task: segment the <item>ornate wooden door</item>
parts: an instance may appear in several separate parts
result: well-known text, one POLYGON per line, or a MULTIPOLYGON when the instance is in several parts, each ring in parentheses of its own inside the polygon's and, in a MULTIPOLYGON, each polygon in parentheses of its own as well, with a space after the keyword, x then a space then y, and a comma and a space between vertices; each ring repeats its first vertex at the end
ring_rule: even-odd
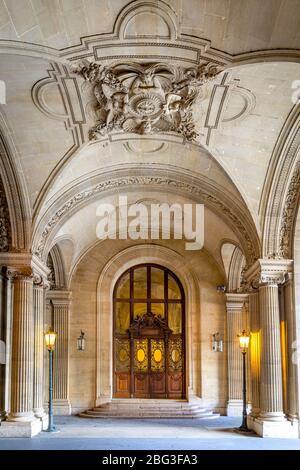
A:
POLYGON ((126 272, 119 280, 116 286, 114 297, 114 396, 121 398, 183 398, 185 394, 185 372, 184 323, 184 296, 182 287, 176 277, 166 269, 156 265, 140 265, 126 272))

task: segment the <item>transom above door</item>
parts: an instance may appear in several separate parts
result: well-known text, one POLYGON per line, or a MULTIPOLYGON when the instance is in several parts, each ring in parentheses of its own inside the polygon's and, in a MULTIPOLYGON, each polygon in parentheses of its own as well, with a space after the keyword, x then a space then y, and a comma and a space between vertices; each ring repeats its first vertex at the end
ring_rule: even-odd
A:
POLYGON ((185 337, 184 294, 182 286, 176 276, 166 268, 153 264, 145 264, 131 268, 122 275, 116 284, 114 291, 114 397, 123 398, 185 398, 185 337))

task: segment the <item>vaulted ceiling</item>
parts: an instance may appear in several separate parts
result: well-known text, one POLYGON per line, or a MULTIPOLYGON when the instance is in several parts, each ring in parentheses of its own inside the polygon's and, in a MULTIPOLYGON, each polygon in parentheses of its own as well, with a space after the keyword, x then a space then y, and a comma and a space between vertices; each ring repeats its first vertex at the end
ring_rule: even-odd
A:
MULTIPOLYGON (((65 204, 99 184, 116 179, 123 180, 123 185, 140 190, 143 181, 133 180, 124 183, 125 174, 134 177, 156 175, 169 178, 165 186, 181 180, 186 184, 184 197, 194 198, 192 187, 203 188, 199 198, 210 198, 209 209, 228 223, 229 231, 226 236, 246 250, 248 232, 257 253, 262 231, 268 179, 282 130, 289 125, 289 116, 296 106, 292 98, 296 80, 300 80, 300 2, 296 0, 170 0, 162 1, 90 0, 0 0, 0 79, 6 83, 6 105, 0 105, 1 132, 6 139, 24 200, 33 223, 34 245, 38 247, 46 227, 64 211, 65 204), (178 137, 160 134, 143 136, 113 134, 91 143, 87 134, 93 122, 88 112, 84 81, 71 68, 83 58, 110 65, 128 57, 139 62, 172 61, 178 65, 189 66, 204 58, 220 65, 225 70, 206 86, 195 110, 196 129, 199 135, 195 142, 187 143, 178 137), (235 221, 229 210, 239 215, 242 226, 237 237, 232 231, 235 221)), ((51 242, 42 242, 48 248, 60 237, 68 237, 78 224, 75 212, 81 210, 93 213, 94 199, 85 196, 87 202, 70 212, 53 233, 51 242)), ((83 238, 78 244, 78 255, 85 243, 83 238)))

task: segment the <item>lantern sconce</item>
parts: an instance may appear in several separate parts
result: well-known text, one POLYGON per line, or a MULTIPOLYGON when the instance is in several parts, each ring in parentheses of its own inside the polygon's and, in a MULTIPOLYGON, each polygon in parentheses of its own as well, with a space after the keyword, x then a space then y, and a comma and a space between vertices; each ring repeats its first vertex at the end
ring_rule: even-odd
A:
POLYGON ((85 334, 81 329, 81 333, 80 335, 77 339, 77 349, 80 351, 84 351, 85 349, 85 341, 86 341, 84 336, 85 334))
POLYGON ((223 341, 220 337, 220 335, 218 332, 212 335, 212 350, 215 352, 223 352, 223 341))
POLYGON ((217 285, 216 288, 217 292, 222 293, 226 293, 226 289, 227 290, 225 285, 217 285))

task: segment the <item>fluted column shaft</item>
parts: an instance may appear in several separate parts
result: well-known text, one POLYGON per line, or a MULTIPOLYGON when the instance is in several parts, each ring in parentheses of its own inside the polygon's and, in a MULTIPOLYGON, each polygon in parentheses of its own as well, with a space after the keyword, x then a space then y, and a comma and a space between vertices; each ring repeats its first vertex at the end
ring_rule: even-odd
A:
POLYGON ((13 326, 12 349, 11 378, 11 409, 8 419, 12 421, 29 421, 34 419, 33 408, 33 375, 34 353, 34 328, 33 305, 33 281, 31 277, 17 275, 13 281, 13 326))
POLYGON ((0 272, 0 419, 4 418, 6 410, 5 407, 5 367, 6 358, 5 352, 6 344, 5 331, 6 323, 5 319, 6 313, 4 308, 5 302, 5 282, 4 277, 0 272))
POLYGON ((280 317, 279 306, 278 287, 276 283, 260 285, 259 290, 260 318, 261 330, 261 376, 260 399, 261 410, 260 417, 264 419, 276 420, 280 420, 284 418, 283 409, 282 382, 281 347, 280 336, 280 317))
POLYGON ((257 416, 260 411, 260 353, 261 355, 260 346, 261 341, 260 336, 260 319, 259 300, 259 296, 258 292, 249 294, 249 305, 250 327, 251 333, 250 350, 251 392, 252 405, 251 416, 257 416))
POLYGON ((44 318, 45 296, 45 290, 43 285, 35 285, 33 290, 34 302, 34 361, 33 406, 33 411, 37 417, 42 417, 46 414, 43 407, 44 395, 44 388, 43 384, 44 374, 44 318))

